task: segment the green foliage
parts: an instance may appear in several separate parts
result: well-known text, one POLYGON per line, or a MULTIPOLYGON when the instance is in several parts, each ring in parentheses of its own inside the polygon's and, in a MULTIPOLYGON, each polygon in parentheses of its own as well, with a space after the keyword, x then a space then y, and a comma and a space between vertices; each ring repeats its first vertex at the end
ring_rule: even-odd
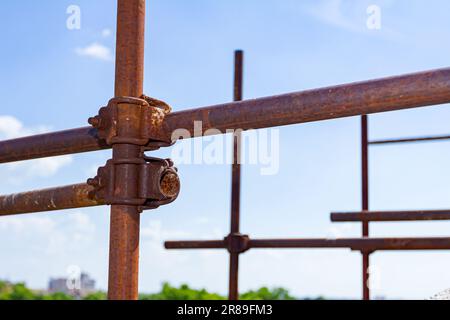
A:
POLYGON ((141 294, 139 297, 140 300, 224 300, 225 298, 217 294, 207 292, 205 289, 198 290, 192 289, 186 284, 181 285, 179 288, 173 287, 169 283, 164 283, 162 289, 159 293, 153 294, 141 294))
POLYGON ((47 294, 39 296, 43 299, 35 299, 38 300, 71 300, 75 299, 71 296, 64 293, 62 293, 58 292, 58 293, 47 294))
POLYGON ((0 296, 1 299, 10 300, 34 300, 35 295, 34 294, 30 289, 28 289, 24 283, 10 284, 5 283, 5 284, 1 293, 0 296))
POLYGON ((72 300, 72 297, 63 293, 45 294, 40 293, 27 288, 25 283, 18 283, 14 284, 4 281, 0 281, 0 300, 72 300))
MULTIPOLYGON (((190 288, 186 283, 178 287, 173 287, 168 283, 164 283, 160 292, 151 294, 139 294, 139 300, 226 300, 226 297, 215 293, 211 293, 203 289, 198 290, 190 288)), ((45 294, 37 291, 32 290, 26 287, 25 283, 17 283, 15 284, 3 281, 0 281, 0 300, 74 300, 72 296, 62 293, 45 294)), ((245 292, 239 296, 243 300, 294 300, 295 298, 290 295, 288 290, 281 288, 270 289, 265 286, 257 290, 245 292)), ((83 300, 106 300, 107 296, 105 292, 98 291, 85 296, 83 300)), ((323 299, 321 296, 319 299, 323 299)))
POLYGON ((89 294, 82 299, 84 300, 106 300, 107 298, 107 294, 105 292, 100 291, 93 293, 89 294))
POLYGON ((263 287, 255 291, 249 291, 240 295, 240 299, 243 300, 295 300, 295 298, 291 296, 290 297, 289 291, 283 288, 275 288, 271 290, 267 287, 263 287))

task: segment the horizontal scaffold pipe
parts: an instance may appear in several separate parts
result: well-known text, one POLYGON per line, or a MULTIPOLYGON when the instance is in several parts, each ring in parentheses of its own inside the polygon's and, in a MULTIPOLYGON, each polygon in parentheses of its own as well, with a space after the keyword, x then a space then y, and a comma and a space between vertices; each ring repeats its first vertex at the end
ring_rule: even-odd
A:
POLYGON ((365 238, 343 239, 277 239, 255 240, 250 240, 249 244, 250 248, 336 248, 348 248, 352 250, 362 251, 409 250, 441 250, 450 249, 450 238, 446 237, 447 238, 365 238))
POLYGON ((450 140, 450 135, 444 135, 440 136, 433 136, 421 137, 401 138, 393 139, 377 140, 369 141, 370 146, 371 145, 378 145, 393 144, 408 143, 429 142, 434 142, 441 141, 450 140))
POLYGON ((194 240, 192 241, 166 241, 164 244, 166 249, 213 249, 226 248, 227 246, 225 241, 221 240, 197 240, 199 241, 194 240))
MULTIPOLYGON (((268 97, 228 103, 176 112, 167 115, 163 123, 155 134, 155 138, 164 141, 171 137, 173 132, 178 129, 185 129, 193 136, 224 133, 228 130, 240 129, 244 130, 265 128, 346 117, 442 104, 450 102, 450 68, 444 68, 430 71, 324 88, 268 97), (194 122, 201 122, 201 129, 196 132, 194 122), (213 131, 208 129, 218 129, 213 131)), ((0 142, 0 163, 18 161, 27 159, 98 150, 106 147, 104 142, 99 141, 95 131, 87 128, 82 128, 46 134, 35 137, 28 137, 0 142)))
POLYGON ((105 203, 94 199, 89 194, 93 189, 93 187, 86 184, 75 184, 73 185, 27 192, 3 196, 0 196, 0 216, 14 215, 28 213, 41 212, 75 208, 88 207, 102 205, 105 203))
POLYGON ((179 128, 184 128, 194 134, 193 121, 201 121, 203 132, 210 129, 217 129, 224 133, 227 129, 255 129, 332 119, 360 115, 442 104, 450 102, 450 68, 436 70, 362 82, 324 88, 224 104, 215 106, 177 112, 168 115, 162 126, 162 134, 170 133, 179 128))
MULTIPOLYGON (((357 251, 364 251, 368 252, 396 250, 450 250, 450 238, 446 237, 436 238, 365 238, 333 239, 250 239, 248 243, 248 249, 255 248, 263 249, 266 248, 291 249, 324 249, 328 248, 345 249, 345 248, 357 251)), ((215 249, 226 248, 225 241, 213 241, 215 240, 203 241, 165 241, 165 249, 215 249)))
POLYGON ((401 221, 427 221, 446 220, 450 220, 450 210, 428 210, 416 211, 410 210, 408 211, 364 211, 358 212, 336 213, 331 213, 331 221, 336 222, 361 222, 365 221, 378 222, 401 221))
POLYGON ((76 153, 93 151, 110 148, 104 141, 99 139, 97 135, 97 130, 91 127, 85 127, 74 129, 25 137, 2 141, 0 141, 0 163, 19 161, 47 157, 70 154, 76 153))

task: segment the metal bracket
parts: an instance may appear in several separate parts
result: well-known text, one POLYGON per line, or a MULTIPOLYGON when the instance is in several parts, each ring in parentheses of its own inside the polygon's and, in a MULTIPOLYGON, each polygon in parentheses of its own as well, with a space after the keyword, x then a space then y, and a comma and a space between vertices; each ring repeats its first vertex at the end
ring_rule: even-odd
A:
POLYGON ((170 113, 171 107, 162 101, 144 95, 140 98, 130 97, 117 97, 110 100, 107 106, 100 109, 97 116, 89 118, 88 122, 97 129, 99 138, 104 140, 110 145, 122 143, 138 145, 143 147, 145 151, 153 150, 172 145, 172 141, 167 141, 155 140, 156 132, 161 125, 166 114, 170 113), (130 107, 134 110, 133 114, 136 119, 125 119, 129 121, 139 121, 140 132, 138 137, 125 137, 120 134, 119 129, 127 123, 119 123, 122 117, 119 117, 119 113, 123 112, 130 107))
POLYGON ((145 156, 144 151, 153 150, 172 145, 172 141, 163 141, 154 139, 157 131, 162 124, 164 117, 172 110, 165 102, 145 96, 140 98, 128 97, 117 97, 110 100, 107 106, 100 109, 98 115, 89 119, 89 123, 98 130, 98 137, 110 145, 121 144, 129 144, 139 146, 141 150, 139 157, 135 158, 119 158, 115 157, 107 162, 105 166, 99 168, 95 178, 88 179, 87 183, 95 188, 89 196, 103 201, 109 205, 130 205, 137 206, 140 211, 151 209, 173 202, 178 196, 180 189, 180 181, 175 167, 170 159, 162 159, 145 156), (115 173, 118 166, 138 166, 138 172, 136 180, 137 190, 134 196, 126 198, 116 196, 116 191, 120 189, 121 181, 117 181, 115 173))
POLYGON ((95 188, 91 196, 102 200, 109 205, 136 205, 142 210, 154 209, 160 206, 173 202, 178 196, 180 189, 180 182, 177 171, 170 159, 162 159, 143 156, 143 158, 131 159, 122 159, 108 160, 105 166, 99 168, 96 178, 88 179, 87 183, 95 188), (115 196, 114 188, 116 184, 115 177, 115 165, 134 164, 139 166, 138 187, 137 198, 129 199, 119 198, 115 196))
POLYGON ((232 233, 223 239, 226 245, 227 250, 231 253, 236 253, 238 254, 243 253, 249 249, 249 242, 250 240, 248 235, 244 235, 239 233, 232 233))

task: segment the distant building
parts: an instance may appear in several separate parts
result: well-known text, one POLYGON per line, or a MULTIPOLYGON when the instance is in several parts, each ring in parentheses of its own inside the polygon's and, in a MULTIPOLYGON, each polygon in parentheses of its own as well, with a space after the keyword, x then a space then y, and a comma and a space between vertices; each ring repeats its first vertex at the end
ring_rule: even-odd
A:
POLYGON ((81 273, 79 277, 75 279, 63 278, 50 278, 48 286, 48 293, 63 293, 77 297, 83 297, 95 291, 95 280, 89 277, 89 275, 85 273, 81 273))

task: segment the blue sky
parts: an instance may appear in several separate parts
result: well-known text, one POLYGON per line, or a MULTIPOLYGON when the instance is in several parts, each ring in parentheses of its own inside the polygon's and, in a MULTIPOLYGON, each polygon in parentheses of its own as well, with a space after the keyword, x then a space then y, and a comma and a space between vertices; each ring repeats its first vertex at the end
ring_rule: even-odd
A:
MULTIPOLYGON (((449 1, 394 0, 246 1, 148 0, 146 46, 145 93, 168 102, 177 110, 231 101, 232 95, 232 72, 233 50, 245 50, 245 98, 251 98, 448 66, 450 29, 447 13, 450 9, 449 1), (381 30, 368 30, 366 8, 373 3, 381 8, 381 30)), ((2 46, 0 53, 0 94, 3 100, 0 112, 0 139, 18 136, 82 126, 113 95, 115 19, 115 1, 9 1, 0 3, 2 46), (81 30, 68 30, 66 8, 73 3, 81 8, 81 30)), ((359 134, 359 117, 280 128, 280 170, 276 176, 261 176, 258 165, 243 166, 242 203, 242 231, 254 237, 303 237, 360 236, 359 224, 336 225, 329 222, 329 212, 340 210, 360 209, 359 134)), ((226 165, 180 165, 183 192, 175 203, 142 215, 140 291, 156 291, 162 282, 185 283, 223 293, 227 290, 227 253, 220 251, 168 252, 163 249, 163 240, 209 238, 222 238, 228 231, 230 187, 230 168, 226 165)), ((45 288, 50 276, 65 276, 68 265, 78 265, 96 279, 100 288, 106 288, 107 278, 109 216, 107 208, 93 208, 4 218, 0 219, 0 278, 23 281, 36 288, 45 288)), ((372 147, 370 153, 370 197, 372 209, 445 209, 450 207, 450 157, 449 142, 398 146, 372 147)), ((345 250, 254 250, 241 257, 241 290, 267 285, 288 287, 294 295, 360 298, 361 254, 345 250)), ((425 298, 450 287, 450 254, 446 252, 379 252, 372 259, 378 279, 373 295, 391 298, 425 298)), ((0 193, 9 193, 80 182, 91 176, 111 155, 106 151, 25 162, 0 166, 0 193)), ((398 137, 449 133, 450 111, 446 105, 370 116, 370 138, 398 137)), ((372 224, 371 233, 375 236, 449 236, 450 222, 372 224)), ((157 154, 170 154, 169 149, 157 154)))

